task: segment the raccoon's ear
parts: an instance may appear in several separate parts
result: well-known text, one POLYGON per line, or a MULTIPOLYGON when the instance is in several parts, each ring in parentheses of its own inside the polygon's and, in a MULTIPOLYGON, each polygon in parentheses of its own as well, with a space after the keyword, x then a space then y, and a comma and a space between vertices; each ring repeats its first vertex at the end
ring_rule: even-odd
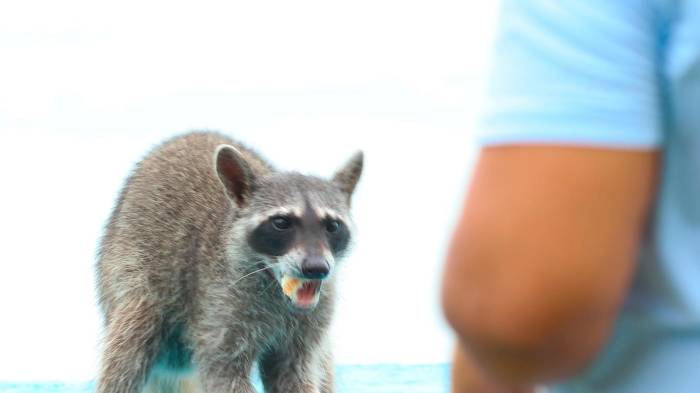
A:
POLYGON ((358 151, 349 159, 343 167, 336 172, 332 179, 333 183, 340 188, 343 192, 347 194, 349 201, 361 175, 363 167, 363 151, 358 151))
POLYGON ((219 145, 216 150, 214 157, 215 170, 228 196, 235 202, 238 207, 242 207, 246 205, 252 189, 254 180, 254 175, 249 165, 242 155, 240 151, 231 145, 219 145))

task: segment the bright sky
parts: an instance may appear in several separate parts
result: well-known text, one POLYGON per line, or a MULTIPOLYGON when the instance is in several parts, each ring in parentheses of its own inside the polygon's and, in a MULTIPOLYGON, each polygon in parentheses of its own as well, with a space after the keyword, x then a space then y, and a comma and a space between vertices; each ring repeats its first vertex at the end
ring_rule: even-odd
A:
POLYGON ((0 265, 0 380, 85 380, 95 377, 100 320, 95 302, 93 269, 97 242, 122 182, 133 164, 152 146, 168 136, 192 129, 219 129, 255 147, 280 167, 328 176, 358 148, 366 151, 365 171, 354 202, 358 246, 341 270, 341 297, 333 332, 337 363, 431 363, 448 361, 452 338, 439 313, 438 288, 442 259, 474 155, 471 141, 496 9, 494 2, 377 0, 332 1, 197 1, 184 5, 171 1, 44 1, 5 2, 0 7, 0 126, 3 138, 0 148, 0 236, 4 253, 0 265))

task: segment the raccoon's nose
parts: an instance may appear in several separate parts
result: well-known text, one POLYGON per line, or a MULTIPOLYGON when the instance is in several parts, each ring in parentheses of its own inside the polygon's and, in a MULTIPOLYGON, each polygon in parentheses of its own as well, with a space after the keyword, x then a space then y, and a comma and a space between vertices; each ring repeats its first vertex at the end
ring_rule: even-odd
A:
POLYGON ((329 265, 326 260, 322 257, 308 257, 303 260, 301 267, 301 271, 304 278, 311 279, 322 279, 328 276, 330 270, 329 265))

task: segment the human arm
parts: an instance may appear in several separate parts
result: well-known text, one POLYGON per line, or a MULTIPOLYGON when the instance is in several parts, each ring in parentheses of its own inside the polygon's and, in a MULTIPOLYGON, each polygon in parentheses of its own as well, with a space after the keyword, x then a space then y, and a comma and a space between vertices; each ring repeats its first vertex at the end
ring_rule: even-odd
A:
POLYGON ((568 376, 584 367, 595 355, 608 336, 629 284, 634 267, 634 258, 654 194, 659 154, 652 150, 640 151, 540 145, 487 147, 483 149, 447 257, 442 292, 444 312, 464 348, 469 349, 476 364, 497 380, 515 386, 525 386, 568 376))

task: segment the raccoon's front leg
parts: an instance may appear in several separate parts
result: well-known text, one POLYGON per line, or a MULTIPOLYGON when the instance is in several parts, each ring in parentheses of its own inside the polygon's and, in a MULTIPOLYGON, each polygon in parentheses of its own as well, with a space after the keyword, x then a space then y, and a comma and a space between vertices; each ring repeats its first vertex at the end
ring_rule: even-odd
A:
POLYGON ((131 300, 124 299, 120 305, 108 316, 109 320, 106 333, 106 341, 103 351, 100 374, 97 383, 97 393, 139 393, 144 385, 149 371, 158 352, 161 334, 161 311, 156 307, 148 302, 146 295, 131 295, 131 300))
POLYGON ((219 359, 211 361, 202 361, 199 370, 201 378, 201 383, 205 393, 256 393, 256 392, 250 380, 250 376, 252 363, 245 359, 219 359))
POLYGON ((266 354, 260 361, 260 373, 266 393, 333 393, 333 370, 330 358, 325 352, 316 347, 312 348, 304 346, 296 346, 292 348, 280 349, 266 354))
POLYGON ((334 393, 335 372, 335 368, 334 364, 333 357, 330 351, 330 344, 324 345, 325 349, 321 359, 321 380, 320 393, 334 393))
POLYGON ((198 365, 201 383, 205 393, 256 393, 250 378, 255 352, 249 347, 244 339, 236 340, 221 340, 212 337, 201 341, 195 351, 196 361, 198 365))

